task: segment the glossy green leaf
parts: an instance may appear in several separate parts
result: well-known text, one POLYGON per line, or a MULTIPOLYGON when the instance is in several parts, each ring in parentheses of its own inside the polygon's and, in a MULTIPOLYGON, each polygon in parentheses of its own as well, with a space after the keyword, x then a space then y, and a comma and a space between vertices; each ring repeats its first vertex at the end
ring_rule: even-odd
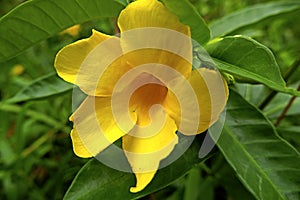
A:
POLYGON ((228 36, 223 38, 214 40, 209 43, 206 48, 215 63, 220 70, 231 74, 235 76, 236 80, 243 82, 258 82, 264 84, 269 87, 275 90, 282 92, 288 93, 293 95, 300 96, 300 93, 295 90, 291 88, 287 88, 285 82, 282 77, 277 63, 273 54, 268 48, 254 40, 250 38, 242 36, 228 36))
MULTIPOLYGON (((159 190, 168 185, 188 172, 193 166, 201 161, 198 157, 198 153, 200 146, 196 139, 191 146, 180 158, 170 165, 159 170, 152 181, 145 189, 138 193, 130 193, 129 188, 135 184, 134 174, 121 172, 106 166, 95 159, 90 160, 80 171, 77 175, 65 196, 64 200, 72 200, 117 199, 127 200, 132 199, 137 199, 159 190)), ((120 159, 119 157, 114 159, 120 159)))
POLYGON ((292 145, 300 152, 300 125, 298 126, 293 126, 289 125, 291 126, 279 126, 277 129, 278 133, 286 140, 292 145))
POLYGON ((32 0, 24 3, 14 9, 0 19, 0 63, 15 56, 33 45, 52 36, 73 25, 78 24, 101 17, 116 17, 123 7, 121 4, 112 0, 109 1, 105 0, 58 0, 32 0))
POLYGON ((192 38, 198 42, 199 44, 203 44, 207 43, 210 39, 210 31, 204 20, 193 6, 188 0, 179 0, 181 1, 175 0, 162 0, 162 1, 169 10, 173 13, 178 16, 179 20, 184 24, 190 26, 192 38))
POLYGON ((51 74, 41 77, 34 81, 30 84, 26 86, 17 93, 16 95, 11 98, 7 100, 7 102, 12 103, 14 103, 36 99, 43 98, 62 93, 73 89, 73 85, 64 81, 61 79, 55 74, 51 74))
POLYGON ((258 4, 233 13, 227 15, 222 18, 218 19, 210 24, 210 28, 212 33, 213 38, 230 33, 240 28, 257 23, 267 18, 277 16, 300 9, 300 1, 286 1, 284 2, 274 2, 262 4, 258 4))
MULTIPOLYGON (((279 137, 273 126, 267 118, 255 107, 242 98, 238 93, 231 91, 228 103, 225 124, 221 135, 217 143, 217 145, 242 182, 247 188, 256 198, 261 200, 280 199, 285 199, 296 200, 300 198, 300 184, 299 180, 300 174, 300 157, 299 152, 285 141, 279 137)), ((211 135, 215 138, 213 134, 211 135)))

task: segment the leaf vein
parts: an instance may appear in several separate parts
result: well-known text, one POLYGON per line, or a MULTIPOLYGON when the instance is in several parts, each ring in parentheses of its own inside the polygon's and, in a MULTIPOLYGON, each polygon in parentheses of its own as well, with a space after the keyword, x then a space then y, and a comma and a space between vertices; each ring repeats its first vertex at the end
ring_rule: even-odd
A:
POLYGON ((51 35, 51 33, 47 31, 35 24, 30 21, 25 20, 25 19, 14 16, 10 18, 13 19, 21 21, 30 25, 43 32, 49 35, 51 35))
POLYGON ((90 15, 83 7, 78 1, 78 0, 73 1, 76 2, 76 3, 83 12, 83 14, 84 12, 86 16, 90 18, 90 15))
POLYGON ((62 8, 59 4, 55 3, 55 1, 48 1, 50 2, 63 12, 65 15, 66 16, 68 16, 70 20, 71 20, 73 24, 77 24, 76 23, 73 18, 66 10, 62 8))
POLYGON ((43 13, 46 15, 44 16, 47 16, 51 21, 55 23, 57 27, 62 28, 61 26, 55 18, 51 15, 45 11, 45 10, 38 6, 34 4, 33 3, 33 7, 37 8, 39 10, 43 13))

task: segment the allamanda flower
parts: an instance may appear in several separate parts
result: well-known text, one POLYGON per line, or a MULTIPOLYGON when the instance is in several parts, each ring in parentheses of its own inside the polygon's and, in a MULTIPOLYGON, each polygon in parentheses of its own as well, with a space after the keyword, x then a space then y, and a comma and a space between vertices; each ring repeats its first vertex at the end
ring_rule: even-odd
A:
POLYGON ((130 192, 139 192, 149 184, 159 167, 160 161, 168 156, 173 150, 178 141, 177 130, 186 135, 194 135, 202 132, 209 128, 218 118, 226 103, 228 95, 228 89, 226 83, 215 70, 203 68, 192 70, 192 47, 189 27, 180 23, 177 17, 169 12, 158 0, 138 0, 128 5, 120 14, 118 20, 118 25, 121 32, 120 37, 106 35, 94 30, 90 38, 78 41, 63 48, 57 55, 55 65, 58 75, 67 81, 77 85, 87 96, 70 118, 74 123, 71 135, 75 154, 85 158, 95 156, 118 139, 122 137, 122 148, 136 177, 136 186, 130 188, 130 192))

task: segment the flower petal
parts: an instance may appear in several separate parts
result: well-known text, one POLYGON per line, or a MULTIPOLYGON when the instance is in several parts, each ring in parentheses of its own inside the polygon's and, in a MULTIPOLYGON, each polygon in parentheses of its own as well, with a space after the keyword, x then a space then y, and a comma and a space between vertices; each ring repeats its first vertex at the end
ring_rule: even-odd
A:
MULTIPOLYGON (((71 134, 73 144, 74 152, 80 157, 86 157, 95 156, 103 150, 112 143, 124 135, 131 130, 134 126, 136 122, 136 116, 133 112, 129 114, 123 113, 124 116, 117 116, 123 118, 130 118, 129 121, 131 122, 124 124, 125 123, 120 124, 115 119, 111 107, 111 98, 105 97, 92 97, 88 96, 80 106, 69 119, 74 122, 74 127, 71 134)), ((120 113, 117 115, 121 115, 120 113)))
POLYGON ((80 137, 76 129, 77 128, 73 128, 70 135, 71 135, 72 142, 73 146, 73 150, 76 155, 83 158, 88 158, 93 156, 90 152, 86 147, 85 145, 80 138, 80 137))
POLYGON ((192 47, 189 27, 182 24, 177 17, 168 11, 161 3, 156 0, 139 0, 128 5, 121 13, 119 17, 118 22, 121 32, 121 45, 123 53, 127 54, 126 58, 129 63, 134 66, 137 66, 148 63, 158 63, 175 69, 185 76, 188 76, 192 68, 192 47))
POLYGON ((169 90, 164 103, 164 106, 169 115, 174 119, 176 123, 179 128, 179 131, 186 135, 192 135, 203 132, 208 129, 211 125, 217 121, 220 114, 223 110, 226 104, 228 96, 228 87, 226 82, 217 71, 204 68, 200 68, 193 71, 188 79, 188 81, 194 92, 193 95, 187 95, 187 87, 183 87, 182 82, 178 81, 174 87, 176 89, 172 91, 169 90), (179 99, 176 97, 183 96, 183 98, 179 99), (183 114, 183 112, 189 113, 191 114, 183 114), (191 98, 194 95, 196 98, 191 98))
POLYGON ((149 27, 157 27, 175 30, 184 34, 189 35, 190 33, 188 26, 183 25, 178 19, 177 16, 169 12, 163 4, 156 0, 139 0, 129 4, 120 14, 118 20, 118 24, 121 32, 123 32, 131 29, 149 27))
POLYGON ((131 109, 135 111, 137 114, 138 119, 137 124, 140 125, 148 125, 151 121, 149 114, 149 111, 155 107, 152 106, 156 105, 160 105, 163 101, 167 93, 167 88, 162 85, 158 84, 147 84, 142 86, 135 91, 131 97, 130 105, 131 109))
POLYGON ((128 65, 122 55, 119 38, 109 36, 93 30, 93 34, 90 38, 81 40, 64 47, 56 56, 55 65, 58 75, 67 81, 77 85, 87 94, 94 96, 110 96, 116 83, 124 73, 125 73, 132 68, 128 65))
MULTIPOLYGON (((166 50, 162 47, 148 48, 147 44, 143 41, 128 41, 126 37, 121 38, 122 43, 127 45, 126 47, 122 46, 123 50, 125 48, 124 52, 127 51, 125 57, 128 62, 132 67, 139 67, 148 64, 156 65, 156 69, 158 67, 162 69, 166 67, 175 70, 181 74, 186 77, 191 73, 192 67, 191 61, 192 59, 191 55, 192 51, 192 48, 184 47, 184 45, 180 46, 181 50, 185 49, 186 54, 191 54, 183 57, 176 51, 172 52, 166 50), (141 47, 141 49, 138 45, 146 47, 145 48, 141 47)), ((178 45, 179 43, 177 39, 178 45)), ((178 48, 179 51, 179 44, 178 48)), ((176 47, 173 48, 176 49, 176 47)))
POLYGON ((110 38, 110 36, 101 33, 94 30, 93 29, 92 36, 89 38, 80 40, 73 43, 64 47, 64 48, 60 50, 56 56, 55 62, 54 65, 57 71, 58 75, 64 79, 66 81, 75 84, 78 73, 82 63, 90 52, 98 45, 102 42, 110 38))
MULTIPOLYGON (((157 171, 152 171, 154 172, 142 173, 135 173, 136 178, 137 182, 135 187, 131 187, 129 192, 136 193, 142 190, 150 183, 154 176, 156 172, 157 171)), ((146 162, 148 162, 147 160, 146 162)))
POLYGON ((158 109, 156 115, 154 124, 160 123, 162 121, 166 122, 158 130, 156 125, 153 126, 153 128, 136 126, 130 133, 122 137, 123 145, 123 149, 128 160, 136 177, 136 186, 130 189, 131 192, 138 192, 145 188, 152 179, 154 175, 159 167, 160 161, 165 158, 171 153, 175 146, 178 142, 178 138, 175 133, 177 129, 175 122, 162 110, 164 109, 158 109))

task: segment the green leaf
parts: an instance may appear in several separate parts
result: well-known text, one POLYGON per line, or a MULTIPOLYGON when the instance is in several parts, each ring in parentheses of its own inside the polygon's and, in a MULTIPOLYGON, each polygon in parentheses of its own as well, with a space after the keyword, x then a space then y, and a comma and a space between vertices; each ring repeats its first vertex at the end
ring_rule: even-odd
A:
POLYGON ((193 6, 188 0, 179 0, 181 1, 175 0, 162 0, 162 1, 169 10, 173 13, 178 16, 179 20, 184 24, 190 26, 192 38, 198 42, 199 44, 203 44, 207 43, 210 39, 210 31, 205 21, 204 20, 193 6))
POLYGON ((196 200, 201 199, 210 200, 214 200, 214 192, 216 184, 216 180, 211 176, 206 176, 208 177, 203 178, 200 176, 195 176, 198 174, 189 174, 189 176, 186 182, 183 200, 196 200), (190 177, 193 175, 194 175, 194 177, 190 177))
MULTIPOLYGON (((9 140, 7 138, 3 137, 0 141, 1 149, 0 147, 1 162, 5 165, 9 166, 10 165, 17 160, 18 156, 9 142, 9 140)), ((3 133, 2 135, 4 135, 3 133)))
POLYGON ((137 199, 159 190, 168 185, 188 172, 193 166, 201 161, 198 157, 198 153, 200 146, 197 140, 195 140, 189 149, 178 159, 175 162, 168 166, 159 170, 152 181, 145 189, 138 193, 130 193, 129 188, 135 184, 134 174, 121 172, 106 166, 95 159, 90 160, 80 171, 77 175, 63 199, 67 200, 112 199, 123 199, 121 200, 137 199))
POLYGON ((193 167, 189 172, 187 176, 187 179, 185 183, 185 187, 184 196, 183 200, 195 200, 199 199, 200 195, 201 195, 199 192, 199 188, 203 182, 204 182, 202 177, 201 176, 201 172, 199 168, 200 167, 193 167))
POLYGON ((300 1, 288 1, 286 2, 274 2, 263 4, 258 4, 233 13, 229 14, 222 18, 218 19, 210 24, 210 28, 212 33, 212 38, 227 34, 236 30, 243 27, 254 24, 268 18, 276 16, 290 12, 300 9, 300 1))
POLYGON ((246 82, 258 82, 264 84, 269 87, 273 89, 281 92, 288 93, 293 95, 300 96, 300 93, 294 89, 286 87, 286 84, 282 77, 277 63, 273 54, 268 48, 254 40, 250 38, 242 36, 229 36, 219 39, 212 40, 206 47, 206 49, 209 53, 213 60, 216 64, 218 69, 231 74, 234 75, 237 81, 246 82))
POLYGON ((241 199, 246 200, 255 200, 254 196, 244 187, 243 186, 236 176, 235 172, 232 168, 228 163, 224 162, 218 171, 216 171, 215 177, 216 175, 219 184, 223 186, 226 191, 226 192, 228 195, 228 199, 233 199, 237 200, 241 199))
MULTIPOLYGON (((273 126, 267 118, 255 107, 250 104, 234 91, 231 90, 227 108, 227 115, 222 133, 217 143, 217 145, 242 182, 247 188, 256 198, 261 200, 280 199, 294 199, 296 200, 300 198, 300 184, 299 180, 300 174, 300 156, 296 149, 279 137, 273 126)), ((215 137, 212 133, 214 139, 215 137)))
MULTIPOLYGON (((284 109, 288 104, 290 100, 292 97, 288 95, 284 94, 277 94, 273 99, 264 109, 264 114, 270 119, 278 119, 278 118, 282 113, 284 109)), ((289 116, 294 118, 298 115, 300 115, 300 98, 296 98, 294 102, 293 100, 292 106, 289 109, 285 116, 289 116)))
POLYGON ((300 126, 279 126, 277 129, 278 133, 286 140, 298 150, 299 153, 300 151, 300 126))
POLYGON ((26 49, 56 34, 73 25, 78 24, 101 17, 116 17, 123 8, 121 4, 112 0, 109 1, 105 0, 58 0, 32 0, 24 3, 14 9, 0 19, 0 62, 2 62, 17 55, 26 49))
POLYGON ((51 73, 51 74, 44 76, 41 77, 29 84, 19 91, 16 95, 11 98, 7 100, 7 102, 12 103, 14 103, 36 99, 43 98, 62 93, 73 89, 73 85, 64 81, 61 79, 55 74, 51 73))
POLYGON ((119 3, 125 7, 132 1, 130 0, 114 0, 114 1, 119 3))

